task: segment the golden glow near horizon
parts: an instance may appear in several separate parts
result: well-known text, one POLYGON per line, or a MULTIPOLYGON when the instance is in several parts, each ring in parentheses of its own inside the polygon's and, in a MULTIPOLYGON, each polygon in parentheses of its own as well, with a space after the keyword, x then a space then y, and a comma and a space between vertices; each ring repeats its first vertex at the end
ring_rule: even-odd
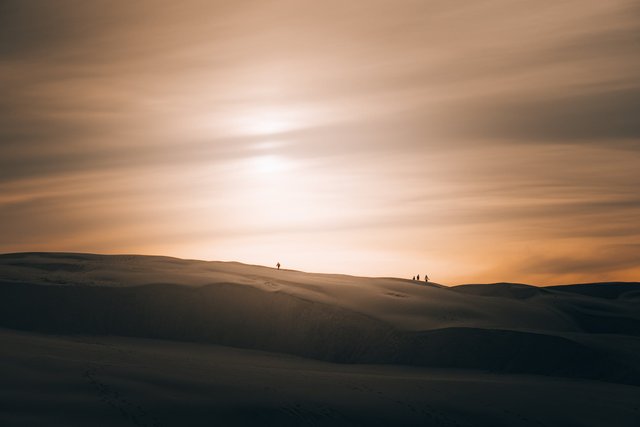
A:
POLYGON ((638 279, 640 275, 640 133, 637 116, 640 103, 639 7, 634 1, 525 1, 489 0, 480 2, 408 1, 301 2, 284 0, 257 2, 60 2, 31 5, 9 0, 0 7, 0 112, 0 251, 72 251, 157 254, 203 259, 230 260, 322 272, 410 277, 426 273, 441 283, 516 281, 538 284, 638 279))

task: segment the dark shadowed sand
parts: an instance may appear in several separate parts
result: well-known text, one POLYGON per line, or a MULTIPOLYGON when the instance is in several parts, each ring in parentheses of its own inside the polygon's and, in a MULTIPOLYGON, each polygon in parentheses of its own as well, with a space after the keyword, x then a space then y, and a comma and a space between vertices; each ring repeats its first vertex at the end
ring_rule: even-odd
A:
POLYGON ((0 255, 0 363, 0 425, 114 426, 316 425, 537 426, 640 426, 640 285, 635 283, 588 284, 539 288, 518 284, 467 285, 450 288, 400 279, 313 274, 232 263, 209 262, 160 257, 33 253, 0 255))

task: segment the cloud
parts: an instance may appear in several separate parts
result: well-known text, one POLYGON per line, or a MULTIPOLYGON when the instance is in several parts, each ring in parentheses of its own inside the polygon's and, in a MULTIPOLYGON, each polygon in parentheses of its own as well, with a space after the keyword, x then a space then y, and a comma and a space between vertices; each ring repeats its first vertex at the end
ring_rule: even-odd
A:
POLYGON ((599 144, 603 141, 624 148, 638 150, 640 140, 640 124, 637 118, 640 113, 640 86, 625 89, 613 88, 602 91, 571 94, 548 94, 544 97, 533 97, 522 99, 502 99, 476 102, 452 108, 462 116, 450 125, 453 134, 459 133, 466 138, 474 137, 479 138, 509 139, 515 142, 532 143, 584 143, 599 144))
POLYGON ((577 275, 583 277, 593 276, 593 281, 603 280, 602 277, 611 277, 620 271, 629 270, 637 270, 640 265, 640 244, 636 243, 627 244, 607 245, 595 249, 590 253, 580 256, 560 256, 534 257, 523 262, 520 267, 524 274, 533 274, 551 276, 577 275))
MULTIPOLYGON (((446 266, 467 264, 467 273, 508 251, 520 255, 572 239, 553 259, 573 259, 575 248, 622 244, 638 237, 640 137, 640 60, 637 54, 640 14, 635 1, 508 1, 306 2, 284 0, 268 2, 165 2, 59 1, 53 5, 4 0, 0 5, 0 211, 3 239, 0 250, 39 248, 166 251, 195 257, 208 240, 239 254, 247 243, 291 254, 300 252, 286 235, 317 243, 323 229, 348 250, 370 252, 373 245, 383 258, 402 253, 409 263, 436 256, 446 266), (279 156, 296 166, 279 176, 250 175, 251 159, 261 155, 279 156), (493 242, 490 250, 477 242, 493 242)), ((528 277, 514 257, 500 273, 528 277)), ((439 277, 460 277, 443 267, 439 277)), ((404 274, 403 267, 379 274, 404 274)))

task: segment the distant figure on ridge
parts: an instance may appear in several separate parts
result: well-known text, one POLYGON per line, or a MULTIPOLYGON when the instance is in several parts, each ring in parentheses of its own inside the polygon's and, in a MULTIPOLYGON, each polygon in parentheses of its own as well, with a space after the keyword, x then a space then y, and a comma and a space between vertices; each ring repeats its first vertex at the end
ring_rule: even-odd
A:
POLYGON ((420 280, 420 276, 419 273, 416 277, 416 280, 419 281, 420 280))
POLYGON ((278 271, 280 268, 281 264, 279 262, 276 264, 278 271))
POLYGON ((412 279, 414 282, 416 279, 414 275, 412 279))
POLYGON ((429 278, 427 274, 425 274, 425 282, 429 282, 429 278))

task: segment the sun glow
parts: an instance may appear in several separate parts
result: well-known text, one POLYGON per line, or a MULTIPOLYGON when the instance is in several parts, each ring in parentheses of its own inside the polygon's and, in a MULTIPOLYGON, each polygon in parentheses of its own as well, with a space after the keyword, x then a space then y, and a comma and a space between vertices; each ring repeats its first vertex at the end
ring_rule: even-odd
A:
POLYGON ((251 158, 249 162, 250 171, 260 174, 272 174, 281 173, 287 170, 291 167, 290 161, 282 156, 274 155, 268 154, 270 155, 262 155, 251 158))
POLYGON ((308 166, 281 154, 265 153, 260 155, 249 157, 244 160, 238 176, 239 181, 233 196, 234 214, 230 220, 242 224, 243 228, 263 231, 276 229, 293 228, 312 225, 321 220, 325 212, 316 199, 317 187, 314 183, 315 175, 309 173, 308 166))

